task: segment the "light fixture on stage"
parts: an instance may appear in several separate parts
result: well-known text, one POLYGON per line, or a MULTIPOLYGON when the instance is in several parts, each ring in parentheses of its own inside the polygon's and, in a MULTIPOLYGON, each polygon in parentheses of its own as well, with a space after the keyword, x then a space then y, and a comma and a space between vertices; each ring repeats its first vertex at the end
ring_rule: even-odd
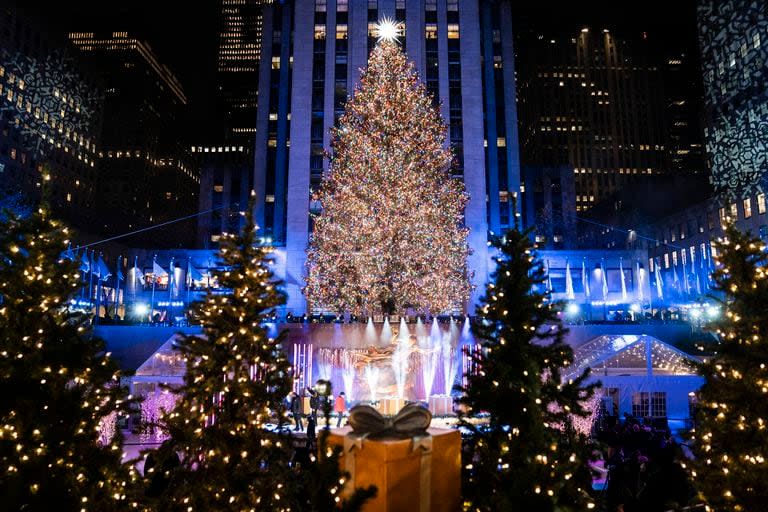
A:
POLYGON ((635 313, 639 313, 641 311, 641 307, 639 304, 635 303, 634 303, 630 305, 630 310, 635 313))
POLYGON ((566 313, 571 316, 575 316, 579 314, 580 312, 580 308, 579 304, 571 303, 567 305, 566 309, 566 313))
POLYGON ((136 304, 133 309, 134 313, 138 316, 144 316, 148 314, 149 313, 149 309, 148 305, 144 304, 136 304))
POLYGON ((709 306, 706 311, 709 318, 715 318, 719 316, 719 310, 718 308, 714 306, 709 306))

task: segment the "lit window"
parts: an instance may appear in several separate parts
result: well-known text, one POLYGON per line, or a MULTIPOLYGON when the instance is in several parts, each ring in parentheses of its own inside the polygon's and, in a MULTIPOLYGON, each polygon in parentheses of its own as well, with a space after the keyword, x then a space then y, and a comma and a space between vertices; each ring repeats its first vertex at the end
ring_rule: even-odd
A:
POLYGON ((314 38, 317 40, 324 40, 326 37, 326 29, 325 25, 321 24, 317 24, 314 28, 314 38))
POLYGON ((760 34, 756 32, 753 36, 753 46, 754 48, 758 48, 761 45, 760 34))
POLYGON ((766 199, 765 194, 758 194, 757 197, 757 202, 758 214, 765 214, 766 212, 766 199))
POLYGON ((457 24, 448 24, 448 39, 459 39, 459 25, 457 24))
POLYGON ((224 189, 223 185, 214 185, 213 190, 214 188, 214 192, 218 193, 222 193, 224 189))
POLYGON ((743 200, 744 217, 745 219, 750 218, 752 214, 751 200, 752 199, 748 197, 743 200))
POLYGON ((738 218, 738 211, 737 204, 733 203, 729 205, 730 214, 731 218, 735 220, 736 219, 738 218))
POLYGON ((336 30, 336 39, 338 40, 343 39, 347 39, 347 35, 348 29, 347 25, 337 25, 336 30))
POLYGON ((280 69, 280 56, 273 56, 272 59, 272 69, 276 70, 280 69))
POLYGON ((71 193, 67 193, 66 197, 66 201, 69 202, 71 202, 72 198, 71 193))

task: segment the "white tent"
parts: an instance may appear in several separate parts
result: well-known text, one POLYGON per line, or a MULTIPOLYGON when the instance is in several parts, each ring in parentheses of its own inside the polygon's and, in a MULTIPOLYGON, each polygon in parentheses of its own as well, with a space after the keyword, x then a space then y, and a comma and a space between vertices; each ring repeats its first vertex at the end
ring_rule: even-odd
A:
POLYGON ((186 369, 183 357, 174 347, 179 335, 175 333, 147 359, 144 363, 139 366, 131 380, 131 394, 145 396, 158 391, 161 384, 172 386, 178 386, 182 384, 186 369))
POLYGON ((601 335, 574 350, 574 362, 563 375, 566 380, 578 376, 586 367, 591 369, 591 380, 599 380, 602 384, 602 392, 606 397, 605 403, 612 413, 620 416, 626 413, 639 417, 665 417, 672 423, 683 423, 690 418, 690 407, 694 392, 700 388, 705 380, 695 372, 698 359, 675 348, 654 337, 646 335, 601 335))

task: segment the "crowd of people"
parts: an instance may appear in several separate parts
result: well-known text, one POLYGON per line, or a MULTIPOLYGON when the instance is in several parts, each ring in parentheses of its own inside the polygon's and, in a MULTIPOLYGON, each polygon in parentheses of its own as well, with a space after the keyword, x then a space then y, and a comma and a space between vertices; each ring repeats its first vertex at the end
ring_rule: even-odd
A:
POLYGON ((588 463, 593 475, 593 487, 604 494, 604 501, 609 512, 649 512, 673 510, 688 504, 694 495, 685 470, 680 462, 684 457, 683 450, 684 446, 675 439, 668 428, 655 428, 642 424, 637 418, 627 415, 624 421, 599 431, 596 439, 607 448, 605 455, 599 450, 594 451, 588 463))
MULTIPOLYGON (((290 412, 294 423, 294 431, 304 431, 304 420, 306 420, 306 428, 307 436, 314 435, 318 420, 319 413, 325 415, 330 411, 330 415, 336 417, 336 428, 341 427, 348 410, 345 393, 341 392, 334 398, 332 404, 329 404, 330 397, 321 394, 310 386, 298 392, 292 391, 287 398, 287 408, 290 412), (307 410, 305 410, 305 397, 309 397, 307 410)), ((330 421, 330 417, 326 418, 330 421)))

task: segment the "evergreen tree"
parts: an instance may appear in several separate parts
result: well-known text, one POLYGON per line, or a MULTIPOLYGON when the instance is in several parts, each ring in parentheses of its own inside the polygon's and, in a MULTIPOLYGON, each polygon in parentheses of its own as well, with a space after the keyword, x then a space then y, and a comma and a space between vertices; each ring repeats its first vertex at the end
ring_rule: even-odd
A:
POLYGON ((127 414, 126 391, 119 386, 118 366, 104 351, 104 342, 89 335, 88 315, 69 310, 70 301, 80 285, 79 264, 63 258, 70 234, 65 226, 51 218, 43 206, 23 218, 10 211, 5 211, 0 222, 0 397, 0 506, 5 510, 94 510, 103 511, 128 509, 131 499, 131 484, 138 478, 133 470, 122 464, 122 436, 114 424, 117 416, 127 414))
POLYGON ((561 382, 561 370, 572 362, 573 352, 564 341, 564 330, 558 316, 558 309, 543 289, 546 277, 542 263, 536 256, 527 234, 514 229, 493 244, 500 251, 496 259, 497 265, 473 329, 482 346, 481 353, 474 358, 478 371, 470 376, 459 402, 462 412, 461 423, 472 431, 472 441, 463 461, 465 509, 474 511, 525 510, 547 511, 580 510, 594 507, 587 493, 592 485, 585 463, 586 441, 568 426, 572 417, 586 415, 582 404, 593 395, 594 385, 584 385, 587 372, 568 382, 561 382), (482 412, 489 413, 488 425, 473 425, 467 417, 482 412))
POLYGON ((740 231, 731 225, 727 227, 724 240, 716 243, 718 267, 714 273, 715 288, 724 294, 726 312, 716 326, 720 341, 715 348, 716 355, 701 367, 706 381, 699 393, 699 403, 693 435, 695 458, 692 474, 696 486, 707 503, 717 511, 743 511, 764 510, 768 501, 767 475, 768 467, 768 317, 765 312, 768 301, 768 256, 764 242, 740 231))
POLYGON ((394 41, 384 39, 373 50, 359 86, 348 102, 338 128, 334 130, 329 171, 322 183, 319 195, 322 211, 316 218, 307 259, 308 276, 305 292, 311 305, 359 314, 404 313, 407 307, 433 314, 460 308, 468 296, 470 287, 466 261, 468 253, 467 230, 463 225, 463 211, 466 200, 462 182, 450 177, 451 152, 445 146, 446 128, 412 65, 394 41))
MULTIPOLYGON (((166 488, 157 502, 160 510, 206 511, 279 510, 325 510, 309 502, 307 496, 327 496, 333 504, 333 487, 313 488, 311 494, 300 480, 304 473, 320 472, 313 481, 323 485, 334 481, 336 496, 340 490, 338 482, 343 476, 338 467, 336 453, 332 458, 333 464, 297 469, 290 464, 294 440, 287 434, 280 433, 285 417, 285 399, 291 389, 291 369, 283 350, 284 332, 272 338, 263 324, 272 320, 275 309, 286 301, 271 271, 271 248, 257 245, 251 204, 245 214, 245 223, 241 234, 224 234, 221 239, 220 254, 222 270, 216 272, 217 282, 231 293, 208 295, 205 301, 196 305, 196 314, 202 319, 204 335, 183 336, 177 348, 184 355, 186 370, 183 385, 177 390, 179 398, 174 409, 164 420, 172 439, 164 450, 181 453, 180 465, 168 471, 166 488), (266 423, 277 422, 278 432, 266 430, 266 423)), ((169 454, 164 452, 159 458, 167 459, 169 454)))

